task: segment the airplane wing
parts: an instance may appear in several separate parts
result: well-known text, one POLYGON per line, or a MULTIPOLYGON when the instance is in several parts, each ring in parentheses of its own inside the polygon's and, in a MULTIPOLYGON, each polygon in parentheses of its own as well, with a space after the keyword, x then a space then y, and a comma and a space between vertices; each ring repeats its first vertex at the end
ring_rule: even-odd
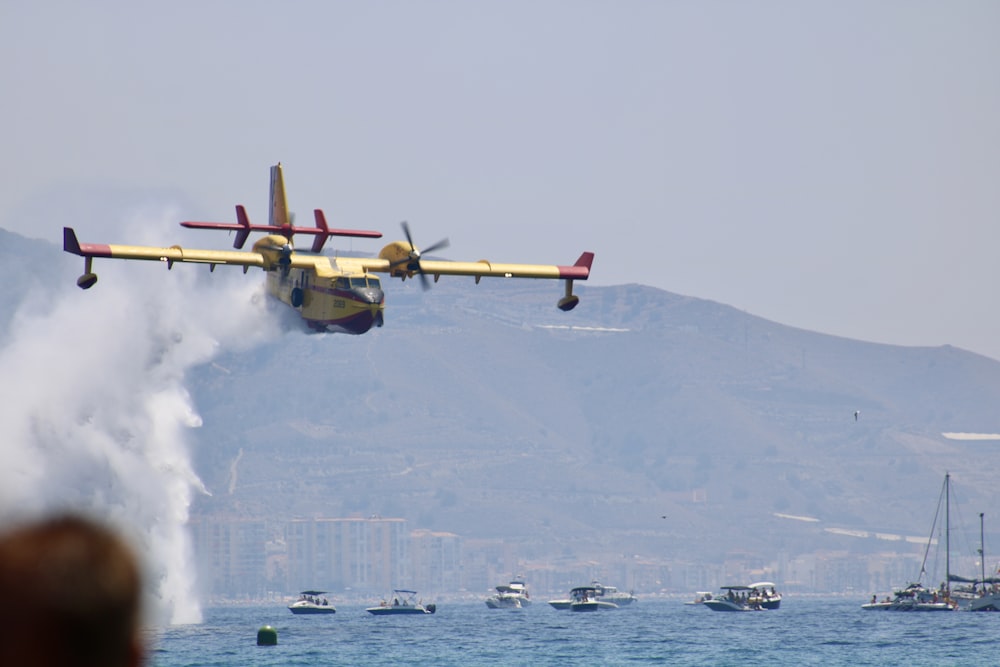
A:
POLYGON ((291 247, 277 241, 285 241, 275 237, 275 242, 268 243, 264 239, 256 244, 254 251, 230 251, 184 248, 178 245, 163 247, 107 244, 79 243, 73 228, 64 227, 64 251, 84 257, 86 261, 85 274, 78 279, 78 285, 86 290, 96 282, 97 278, 91 269, 92 258, 107 258, 158 261, 165 262, 170 269, 175 262, 208 264, 213 271, 216 265, 235 265, 244 267, 244 273, 251 267, 267 269, 281 263, 296 268, 313 268, 320 264, 330 265, 326 256, 305 255, 292 252, 291 247))
POLYGON ((408 264, 383 258, 337 258, 338 265, 376 273, 389 273, 395 276, 406 274, 422 273, 436 277, 443 275, 458 275, 473 276, 478 280, 483 277, 587 280, 595 254, 585 251, 574 265, 537 265, 531 264, 497 263, 484 260, 473 262, 466 262, 431 260, 420 259, 416 262, 408 264))
POLYGON ((576 263, 570 266, 497 263, 482 260, 475 262, 458 262, 427 260, 420 260, 419 265, 421 271, 434 276, 443 275, 463 275, 479 277, 512 277, 546 279, 574 279, 587 280, 594 255, 588 252, 582 254, 576 263))
POLYGON ((551 265, 496 263, 485 260, 474 262, 460 262, 423 259, 410 243, 395 242, 385 247, 377 258, 339 257, 334 268, 328 256, 296 253, 287 238, 277 234, 267 236, 254 243, 253 251, 190 249, 176 245, 168 247, 80 243, 73 229, 64 226, 64 251, 85 257, 85 272, 77 280, 78 286, 87 290, 98 281, 92 270, 93 258, 133 259, 166 262, 168 269, 176 262, 209 264, 211 271, 219 264, 243 266, 244 274, 251 267, 258 267, 267 271, 282 267, 311 270, 320 276, 330 276, 340 271, 384 273, 403 279, 418 276, 427 288, 427 276, 432 276, 436 282, 441 275, 462 275, 475 277, 476 284, 484 277, 552 279, 565 280, 565 294, 556 304, 562 311, 572 310, 580 300, 572 291, 573 281, 588 279, 594 257, 593 252, 584 252, 573 265, 551 265))
POLYGON ((565 279, 565 294, 557 303, 557 307, 565 312, 571 310, 579 303, 579 297, 572 293, 574 280, 586 280, 589 276, 594 257, 593 252, 584 252, 573 265, 548 265, 496 263, 485 260, 474 262, 459 262, 422 259, 412 245, 396 242, 384 247, 378 258, 340 258, 336 260, 339 267, 349 271, 363 271, 389 274, 403 279, 419 275, 425 289, 429 286, 426 276, 431 275, 436 282, 441 275, 462 275, 474 277, 477 284, 484 277, 554 279, 565 279))
POLYGON ((230 264, 264 267, 264 256, 260 253, 254 252, 187 249, 177 245, 169 247, 161 247, 107 244, 79 243, 73 229, 64 226, 64 251, 85 257, 149 260, 168 262, 189 262, 213 264, 230 264))

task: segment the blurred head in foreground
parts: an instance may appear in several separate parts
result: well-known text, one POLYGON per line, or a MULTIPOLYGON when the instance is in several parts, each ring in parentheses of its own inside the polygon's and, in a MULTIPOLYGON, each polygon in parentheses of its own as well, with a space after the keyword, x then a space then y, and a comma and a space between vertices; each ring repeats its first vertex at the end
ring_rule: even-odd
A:
POLYGON ((0 665, 50 667, 133 667, 142 663, 139 615, 141 586, 138 564, 132 552, 117 535, 90 520, 68 516, 23 525, 0 535, 0 665))

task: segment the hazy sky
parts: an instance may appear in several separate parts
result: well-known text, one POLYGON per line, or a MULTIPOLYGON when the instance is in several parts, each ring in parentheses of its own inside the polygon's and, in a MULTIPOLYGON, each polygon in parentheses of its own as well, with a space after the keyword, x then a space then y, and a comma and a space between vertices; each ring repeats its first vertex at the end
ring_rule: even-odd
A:
MULTIPOLYGON (((234 203, 247 204, 252 220, 266 221, 268 166, 283 161, 290 205, 308 223, 313 208, 324 207, 332 225, 378 229, 395 239, 405 218, 424 246, 448 235, 452 259, 570 263, 585 249, 598 253, 591 282, 602 285, 636 282, 723 302, 785 324, 868 340, 911 345, 953 344, 1000 358, 1000 308, 997 303, 1000 178, 1000 1, 644 2, 531 1, 475 2, 36 2, 9 0, 0 4, 0 227, 58 242, 62 225, 76 222, 83 241, 150 242, 140 230, 106 239, 100 200, 140 194, 175 205, 179 219, 232 220, 234 203)), ((228 247, 227 240, 203 231, 196 239, 204 248, 228 247)), ((353 241, 353 249, 378 252, 380 241, 353 241)))

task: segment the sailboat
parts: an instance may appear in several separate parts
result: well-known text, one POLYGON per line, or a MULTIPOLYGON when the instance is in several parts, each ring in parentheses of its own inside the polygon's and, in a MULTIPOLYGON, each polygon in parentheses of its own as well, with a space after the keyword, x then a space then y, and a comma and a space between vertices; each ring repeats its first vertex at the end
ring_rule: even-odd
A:
POLYGON ((946 473, 942 491, 945 506, 946 578, 940 589, 936 590, 927 588, 919 581, 926 573, 925 567, 937 522, 937 514, 940 510, 941 502, 940 497, 918 577, 918 582, 912 583, 905 588, 894 591, 893 597, 880 601, 873 595, 871 602, 862 605, 862 609, 869 610, 904 611, 951 611, 957 608, 958 604, 952 597, 950 585, 952 578, 950 571, 950 474, 946 473))
POLYGON ((969 611, 1000 611, 1000 578, 996 577, 987 578, 985 574, 984 530, 984 514, 980 512, 980 545, 978 551, 981 568, 980 579, 965 578, 957 575, 949 574, 949 581, 967 585, 958 587, 954 590, 954 595, 961 609, 969 611))

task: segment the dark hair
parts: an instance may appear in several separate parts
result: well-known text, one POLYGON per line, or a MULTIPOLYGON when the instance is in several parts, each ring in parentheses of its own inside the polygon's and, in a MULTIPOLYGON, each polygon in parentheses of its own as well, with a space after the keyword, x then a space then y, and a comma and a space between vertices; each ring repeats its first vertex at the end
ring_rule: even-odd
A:
POLYGON ((63 665, 77 667, 119 667, 137 662, 141 581, 138 565, 132 552, 116 534, 96 522, 76 516, 62 516, 22 526, 0 536, 0 625, 4 629, 4 639, 0 644, 0 664, 63 665), (4 656, 20 659, 8 661, 4 656))

